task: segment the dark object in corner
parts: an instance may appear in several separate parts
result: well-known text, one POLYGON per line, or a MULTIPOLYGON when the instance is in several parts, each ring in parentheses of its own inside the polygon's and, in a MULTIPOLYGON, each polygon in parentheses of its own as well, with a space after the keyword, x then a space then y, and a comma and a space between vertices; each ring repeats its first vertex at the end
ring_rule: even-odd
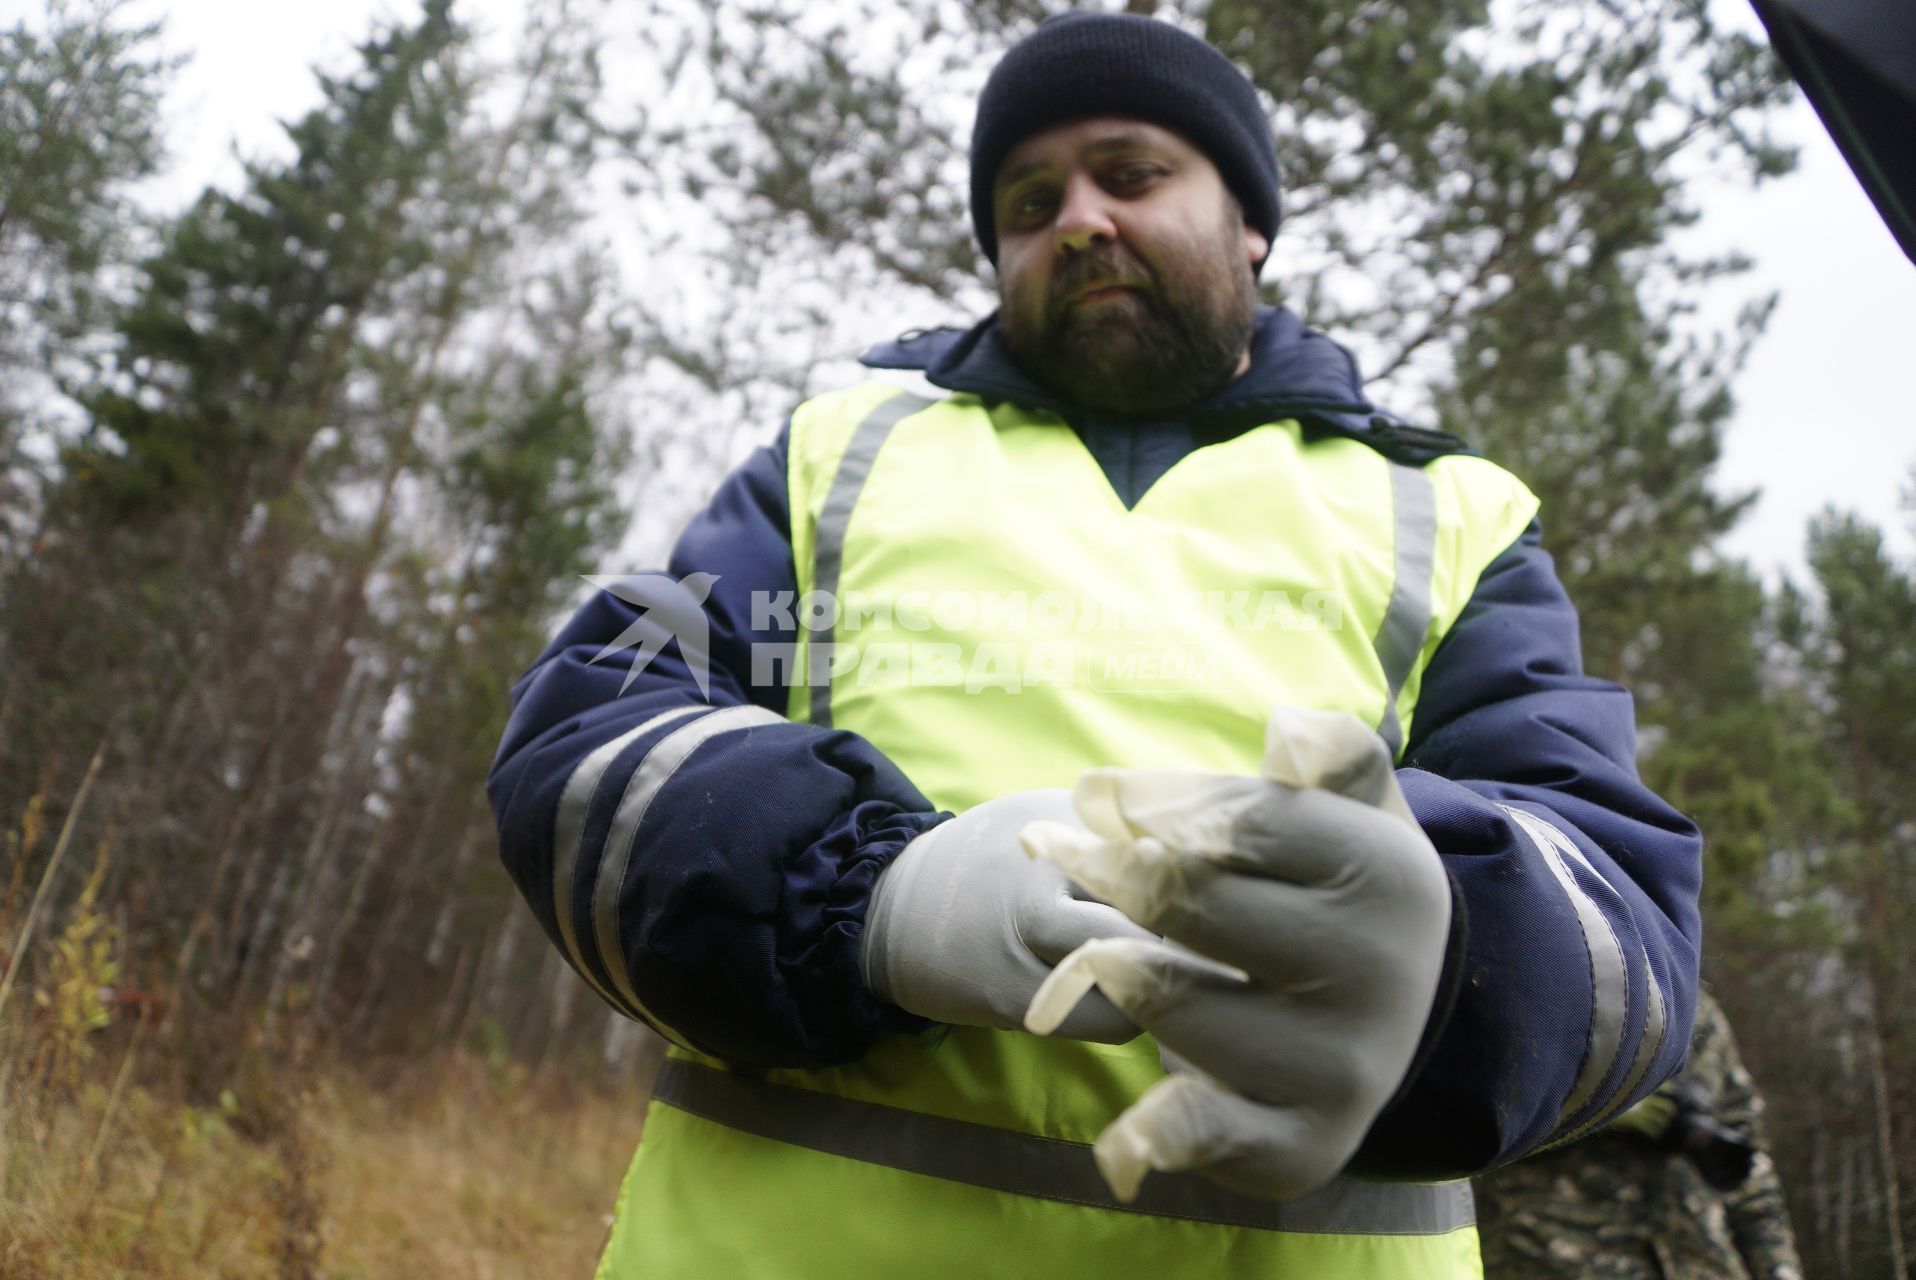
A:
POLYGON ((1810 101, 1905 254, 1916 263, 1916 7, 1907 0, 1751 0, 1769 33, 1772 45, 1810 101))

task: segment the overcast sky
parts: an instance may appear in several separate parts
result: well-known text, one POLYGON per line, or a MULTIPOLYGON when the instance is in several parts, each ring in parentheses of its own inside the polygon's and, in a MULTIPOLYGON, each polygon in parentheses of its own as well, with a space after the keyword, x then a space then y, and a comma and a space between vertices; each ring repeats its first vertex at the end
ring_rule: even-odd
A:
MULTIPOLYGON (((1800 572, 1803 528, 1812 515, 1830 503, 1853 509, 1891 529, 1902 552, 1914 548, 1899 501, 1916 458, 1916 267, 1903 257, 1807 105, 1799 101, 1784 118, 1785 137, 1803 148, 1799 171, 1754 193, 1741 184, 1715 183, 1697 187, 1705 215, 1687 243, 1696 248, 1739 248, 1756 259, 1756 270, 1700 300, 1712 313, 1728 317, 1742 300, 1773 287, 1782 302, 1737 389, 1738 405, 1719 476, 1726 491, 1762 490, 1762 500, 1727 545, 1769 572, 1800 572)), ((273 120, 294 117, 318 100, 309 65, 339 66, 375 15, 411 14, 415 9, 386 0, 330 0, 324 4, 263 5, 254 0, 136 0, 138 14, 164 17, 168 47, 193 55, 170 98, 172 169, 153 197, 175 207, 210 182, 235 181, 234 149, 253 155, 287 148, 273 120)), ((467 0, 464 12, 509 31, 518 0, 467 0)), ((43 8, 41 0, 0 0, 0 27, 43 8)), ((1758 29, 1743 0, 1716 0, 1723 20, 1758 29)))

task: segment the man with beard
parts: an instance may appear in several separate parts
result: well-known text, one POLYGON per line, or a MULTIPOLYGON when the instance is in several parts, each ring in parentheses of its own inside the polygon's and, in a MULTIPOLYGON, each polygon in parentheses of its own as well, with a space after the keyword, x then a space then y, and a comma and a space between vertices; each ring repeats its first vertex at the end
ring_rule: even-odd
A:
POLYGON ((506 863, 556 946, 605 999, 673 1041, 618 1208, 601 1276, 968 1277, 980 1274, 1449 1278, 1480 1274, 1466 1175, 1597 1128, 1677 1070, 1696 992, 1698 833, 1637 780, 1629 695, 1581 674, 1575 616, 1539 543, 1535 500, 1517 480, 1446 436, 1404 426, 1369 403, 1348 353, 1255 294, 1281 216, 1275 149, 1256 91, 1221 53, 1164 22, 1102 13, 1053 19, 1005 55, 982 93, 971 149, 973 227, 998 276, 1000 311, 969 329, 904 338, 866 356, 873 367, 916 370, 945 394, 930 400, 875 381, 812 399, 719 489, 659 574, 630 577, 586 603, 522 680, 489 786, 506 863), (704 643, 672 633, 693 589, 704 594, 704 643))

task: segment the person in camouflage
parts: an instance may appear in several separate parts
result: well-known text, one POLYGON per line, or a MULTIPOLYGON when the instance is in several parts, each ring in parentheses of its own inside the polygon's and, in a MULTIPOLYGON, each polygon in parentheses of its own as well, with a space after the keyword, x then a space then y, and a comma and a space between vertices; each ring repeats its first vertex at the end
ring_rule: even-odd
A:
POLYGON ((1740 1057, 1723 1011, 1707 993, 1700 991, 1690 1057, 1683 1073, 1598 1135, 1500 1169, 1476 1181, 1486 1280, 1803 1280, 1775 1168, 1763 1139, 1760 1097, 1740 1057))

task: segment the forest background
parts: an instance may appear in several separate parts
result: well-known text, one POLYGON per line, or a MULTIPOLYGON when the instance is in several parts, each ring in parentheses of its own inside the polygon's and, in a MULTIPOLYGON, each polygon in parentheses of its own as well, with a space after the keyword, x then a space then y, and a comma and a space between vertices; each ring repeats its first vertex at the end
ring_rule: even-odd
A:
MULTIPOLYGON (((600 1008, 545 942, 499 868, 481 786, 512 683, 593 574, 651 563, 721 475, 807 394, 845 381, 863 344, 914 325, 964 322, 992 305, 965 217, 962 136, 992 54, 1059 5, 1033 0, 532 2, 502 53, 448 0, 379 20, 349 58, 318 70, 318 106, 285 123, 288 145, 164 217, 133 198, 169 162, 162 99, 176 68, 154 29, 111 0, 61 0, 0 34, 0 1276, 585 1275, 633 1138, 657 1041, 600 1008)), ((1736 389, 1774 305, 1756 290, 1733 318, 1696 300, 1732 292, 1748 261, 1694 250, 1697 174, 1759 190, 1795 163, 1771 129, 1788 89, 1764 46, 1696 0, 1577 0, 1536 11, 1477 0, 1131 0, 1225 47, 1267 91, 1287 179, 1287 219, 1266 293, 1356 346, 1383 403, 1460 435, 1522 476, 1545 500, 1547 540, 1583 613, 1586 666, 1637 694, 1644 775, 1709 832, 1706 967, 1769 1101, 1771 1136, 1812 1275, 1907 1280, 1916 1198, 1916 773, 1916 574, 1897 531, 1833 509, 1803 530, 1803 572, 1766 578, 1725 546, 1750 504, 1717 474, 1736 389)))

